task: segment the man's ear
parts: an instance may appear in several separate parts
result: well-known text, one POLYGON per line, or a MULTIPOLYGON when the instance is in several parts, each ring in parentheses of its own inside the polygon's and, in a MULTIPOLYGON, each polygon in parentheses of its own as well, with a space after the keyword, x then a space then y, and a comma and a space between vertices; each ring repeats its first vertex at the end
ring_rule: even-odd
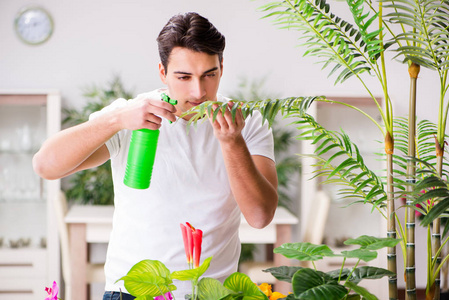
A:
POLYGON ((160 61, 159 66, 159 75, 161 80, 165 85, 166 83, 166 74, 165 69, 162 63, 160 61))
POLYGON ((220 64, 220 78, 223 74, 223 57, 220 64))

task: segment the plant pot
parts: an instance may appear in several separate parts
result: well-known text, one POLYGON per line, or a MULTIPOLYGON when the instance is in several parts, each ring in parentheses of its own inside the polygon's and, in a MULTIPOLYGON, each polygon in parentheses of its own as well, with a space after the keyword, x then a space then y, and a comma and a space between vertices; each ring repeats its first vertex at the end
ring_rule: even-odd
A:
POLYGON ((441 292, 440 295, 440 300, 449 300, 449 291, 443 291, 445 292, 441 292))

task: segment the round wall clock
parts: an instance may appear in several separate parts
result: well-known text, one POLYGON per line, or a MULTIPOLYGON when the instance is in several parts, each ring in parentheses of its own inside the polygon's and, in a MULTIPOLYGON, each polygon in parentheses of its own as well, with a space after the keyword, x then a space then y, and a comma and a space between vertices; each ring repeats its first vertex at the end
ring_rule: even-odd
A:
POLYGON ((24 42, 28 44, 35 45, 41 44, 49 39, 53 32, 53 28, 54 24, 51 16, 46 10, 41 7, 35 6, 31 6, 23 9, 18 13, 15 19, 14 27, 17 34, 20 39, 24 42))

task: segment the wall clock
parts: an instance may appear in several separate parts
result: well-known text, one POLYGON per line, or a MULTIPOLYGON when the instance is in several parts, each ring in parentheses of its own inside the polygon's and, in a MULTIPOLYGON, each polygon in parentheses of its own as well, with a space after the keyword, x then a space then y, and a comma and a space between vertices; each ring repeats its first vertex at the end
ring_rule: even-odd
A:
POLYGON ((16 32, 19 38, 24 42, 28 44, 35 45, 41 44, 49 39, 53 32, 53 28, 54 24, 51 16, 46 10, 41 7, 37 6, 29 6, 19 11, 15 19, 14 26, 16 32))

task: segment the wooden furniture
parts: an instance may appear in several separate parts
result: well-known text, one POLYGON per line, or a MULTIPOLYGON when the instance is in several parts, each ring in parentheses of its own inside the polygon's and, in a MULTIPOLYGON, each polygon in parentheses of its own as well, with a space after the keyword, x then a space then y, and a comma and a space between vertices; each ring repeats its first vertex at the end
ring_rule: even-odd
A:
POLYGON ((51 286, 54 280, 59 281, 60 275, 60 268, 59 245, 53 207, 50 199, 60 191, 60 180, 46 181, 38 177, 32 169, 32 157, 41 145, 44 139, 60 130, 61 118, 61 98, 58 90, 0 90, 0 239, 4 242, 0 244, 0 300, 28 300, 43 299, 45 295, 45 286, 51 286))
MULTIPOLYGON (((71 299, 82 300, 87 299, 87 286, 86 275, 88 263, 88 243, 108 243, 110 234, 112 227, 112 219, 114 210, 114 206, 92 206, 74 205, 68 212, 65 219, 69 227, 70 244, 71 252, 77 254, 71 256, 72 276, 72 291, 76 291, 76 296, 71 299)), ((291 240, 292 225, 297 224, 299 220, 286 210, 282 208, 278 208, 272 223, 263 229, 259 230, 250 227, 243 217, 241 223, 239 235, 242 243, 249 243, 274 244, 278 246, 291 240)), ((289 261, 280 255, 274 255, 274 261, 275 265, 288 265, 289 261)))
POLYGON ((60 296, 63 300, 77 300, 76 293, 72 293, 72 283, 78 280, 77 276, 82 277, 86 284, 89 284, 97 282, 105 282, 104 273, 104 264, 95 264, 89 263, 87 257, 86 258, 87 263, 83 272, 84 273, 77 273, 73 274, 72 269, 71 261, 78 259, 78 252, 74 251, 71 251, 70 242, 69 227, 65 220, 68 210, 67 200, 65 194, 61 191, 58 196, 53 199, 53 202, 56 214, 56 218, 58 225, 58 230, 60 241, 61 251, 62 271, 64 282, 64 297, 60 296))

